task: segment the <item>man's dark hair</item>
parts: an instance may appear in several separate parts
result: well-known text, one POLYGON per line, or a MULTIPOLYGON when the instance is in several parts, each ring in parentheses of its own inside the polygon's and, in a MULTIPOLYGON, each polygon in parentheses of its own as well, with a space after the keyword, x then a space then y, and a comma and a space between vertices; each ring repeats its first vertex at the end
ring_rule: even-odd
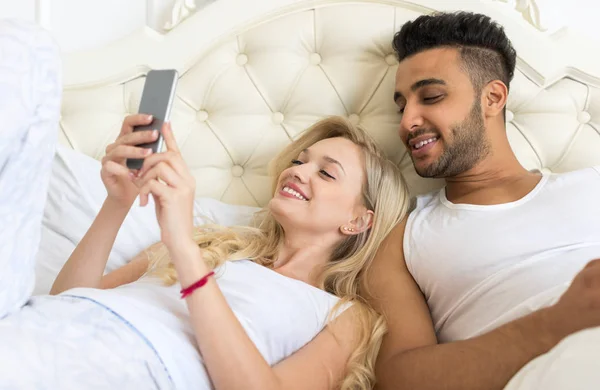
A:
POLYGON ((425 50, 444 47, 454 47, 458 49, 465 70, 470 77, 476 92, 480 92, 483 87, 492 80, 500 80, 508 87, 513 77, 516 63, 516 52, 504 31, 503 27, 485 15, 461 11, 454 13, 438 13, 431 15, 424 15, 404 24, 399 32, 394 35, 393 46, 399 61, 425 50))

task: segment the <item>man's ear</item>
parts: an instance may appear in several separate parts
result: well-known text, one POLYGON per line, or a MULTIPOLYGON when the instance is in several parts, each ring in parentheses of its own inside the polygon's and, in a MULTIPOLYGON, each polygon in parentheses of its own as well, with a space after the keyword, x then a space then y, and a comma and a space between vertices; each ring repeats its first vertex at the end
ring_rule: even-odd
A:
POLYGON ((485 86, 482 92, 482 108, 484 117, 495 117, 503 114, 508 98, 508 88, 501 80, 493 80, 485 86))

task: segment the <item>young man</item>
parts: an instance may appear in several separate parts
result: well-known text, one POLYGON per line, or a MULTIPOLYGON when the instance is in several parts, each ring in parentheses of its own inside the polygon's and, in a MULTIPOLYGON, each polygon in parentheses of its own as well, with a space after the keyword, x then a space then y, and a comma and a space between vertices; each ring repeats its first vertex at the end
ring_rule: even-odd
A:
POLYGON ((409 218, 396 228, 378 254, 369 285, 375 305, 387 315, 390 327, 377 362, 379 389, 488 389, 501 389, 529 361, 549 351, 564 338, 581 330, 600 326, 600 260, 600 236, 600 168, 592 168, 560 175, 547 175, 528 171, 519 164, 508 142, 504 115, 510 82, 514 73, 516 53, 501 27, 482 14, 453 13, 421 17, 404 25, 392 42, 399 59, 394 99, 402 114, 399 133, 411 155, 415 169, 423 177, 445 178, 446 186, 440 191, 419 198, 409 218))

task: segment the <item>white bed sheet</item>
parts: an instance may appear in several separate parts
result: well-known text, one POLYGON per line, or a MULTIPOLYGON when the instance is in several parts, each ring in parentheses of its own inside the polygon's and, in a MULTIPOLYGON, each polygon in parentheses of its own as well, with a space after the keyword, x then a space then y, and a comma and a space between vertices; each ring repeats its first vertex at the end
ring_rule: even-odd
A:
POLYGON ((600 388, 600 327, 577 332, 566 338, 549 352, 533 360, 519 371, 511 380, 504 390, 596 390, 600 388))

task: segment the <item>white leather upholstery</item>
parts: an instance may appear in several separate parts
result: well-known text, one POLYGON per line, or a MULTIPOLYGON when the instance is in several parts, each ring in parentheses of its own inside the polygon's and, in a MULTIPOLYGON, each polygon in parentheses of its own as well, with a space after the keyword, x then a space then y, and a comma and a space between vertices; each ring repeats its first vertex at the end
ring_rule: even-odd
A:
MULTIPOLYGON (((126 61, 130 64, 178 68, 181 74, 172 115, 173 126, 182 152, 197 180, 198 196, 206 196, 237 204, 264 205, 270 197, 270 180, 266 175, 266 166, 273 155, 304 129, 322 117, 335 114, 347 116, 374 134, 391 158, 400 163, 415 195, 439 186, 439 182, 418 178, 397 135, 399 116, 392 100, 396 63, 391 46, 392 35, 404 22, 431 10, 432 1, 421 1, 428 9, 402 3, 369 1, 295 1, 293 6, 283 7, 289 0, 270 0, 271 8, 245 23, 231 5, 245 7, 246 0, 219 0, 177 27, 165 37, 134 37, 103 53, 121 53, 104 61, 126 61), (219 34, 197 33, 213 23, 219 34), (152 52, 152 61, 140 53, 152 52), (133 53, 127 53, 127 43, 133 53)), ((520 56, 518 70, 512 84, 507 115, 509 137, 519 159, 526 167, 559 172, 600 164, 600 90, 597 76, 572 71, 559 63, 555 73, 549 63, 564 57, 552 51, 551 40, 525 22, 517 12, 507 16, 509 9, 477 4, 472 7, 475 11, 485 11, 506 25, 520 56)), ((117 136, 123 116, 137 110, 143 85, 143 68, 130 68, 109 76, 99 70, 96 79, 72 75, 73 83, 65 85, 61 142, 96 158, 101 158, 105 147, 117 136)), ((67 58, 67 81, 79 62, 67 58)), ((594 59, 586 65, 600 63, 594 59)))

